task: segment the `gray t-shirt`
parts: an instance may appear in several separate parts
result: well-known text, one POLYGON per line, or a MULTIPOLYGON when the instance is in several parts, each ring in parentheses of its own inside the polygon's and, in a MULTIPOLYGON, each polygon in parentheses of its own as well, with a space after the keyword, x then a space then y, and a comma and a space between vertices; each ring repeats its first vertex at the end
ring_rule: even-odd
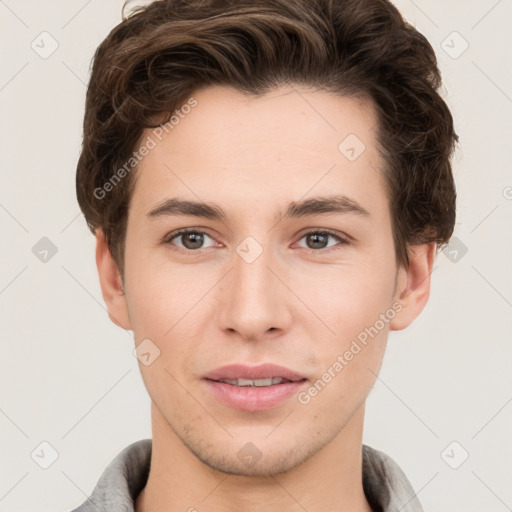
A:
MULTIPOLYGON (((86 501, 71 512, 134 512, 134 506, 135 500, 146 484, 149 474, 152 444, 152 439, 144 439, 133 443, 120 452, 105 469, 91 495, 86 501)), ((363 486, 365 494, 370 505, 375 512, 424 512, 410 484, 405 475, 396 463, 388 455, 363 444, 363 486)))

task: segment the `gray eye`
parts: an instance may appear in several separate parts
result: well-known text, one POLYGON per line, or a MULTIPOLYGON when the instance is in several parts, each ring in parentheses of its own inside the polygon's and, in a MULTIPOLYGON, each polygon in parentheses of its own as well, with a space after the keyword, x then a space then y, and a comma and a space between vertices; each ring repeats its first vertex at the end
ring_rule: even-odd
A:
POLYGON ((336 243, 327 246, 329 238, 342 242, 341 238, 327 232, 316 231, 318 232, 311 232, 304 235, 300 240, 306 240, 306 248, 311 249, 324 249, 333 245, 336 245, 336 243))

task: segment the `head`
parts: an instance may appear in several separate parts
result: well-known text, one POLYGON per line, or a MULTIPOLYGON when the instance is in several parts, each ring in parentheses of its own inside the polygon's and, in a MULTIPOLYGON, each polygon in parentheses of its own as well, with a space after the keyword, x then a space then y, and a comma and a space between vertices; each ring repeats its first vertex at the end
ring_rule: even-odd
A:
POLYGON ((90 228, 97 238, 97 261, 103 295, 113 322, 133 331, 136 345, 148 339, 159 355, 150 365, 139 365, 159 423, 210 467, 233 473, 251 475, 285 472, 306 460, 362 421, 363 405, 379 370, 389 331, 407 327, 420 313, 427 302, 434 253, 450 239, 455 220, 455 192, 450 160, 456 138, 450 113, 439 93, 440 77, 433 48, 386 0, 340 1, 158 1, 133 12, 109 34, 96 53, 87 95, 83 147, 77 170, 77 198, 90 228), (204 377, 216 368, 233 363, 249 365, 272 363, 290 368, 305 379, 295 398, 263 411, 242 411, 228 406, 213 395, 204 377), (262 456, 249 467, 237 453, 251 442, 262 456), (294 419, 267 435, 279 421, 292 414, 294 419))

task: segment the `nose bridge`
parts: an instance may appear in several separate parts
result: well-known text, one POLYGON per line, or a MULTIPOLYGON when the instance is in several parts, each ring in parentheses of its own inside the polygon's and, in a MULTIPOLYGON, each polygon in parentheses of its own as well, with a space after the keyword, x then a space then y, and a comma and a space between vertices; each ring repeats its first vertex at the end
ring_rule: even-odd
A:
POLYGON ((236 255, 234 258, 234 278, 236 285, 236 296, 238 300, 248 304, 253 303, 261 310, 275 297, 275 277, 269 269, 273 264, 273 256, 269 241, 267 240, 264 246, 253 237, 248 235, 236 248, 236 255))
POLYGON ((282 329, 284 321, 284 303, 280 296, 279 281, 274 274, 275 259, 271 249, 271 244, 268 239, 266 244, 261 243, 252 236, 248 236, 236 247, 232 262, 232 269, 227 285, 222 292, 226 295, 222 300, 221 323, 223 328, 235 330, 245 338, 256 340, 272 327, 282 329))

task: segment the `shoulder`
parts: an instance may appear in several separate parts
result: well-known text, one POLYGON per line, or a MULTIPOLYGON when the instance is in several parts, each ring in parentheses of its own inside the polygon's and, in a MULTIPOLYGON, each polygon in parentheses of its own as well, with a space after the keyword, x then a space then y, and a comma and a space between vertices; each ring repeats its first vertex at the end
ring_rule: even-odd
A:
POLYGON ((406 512, 423 512, 423 509, 409 481, 402 470, 394 460, 386 454, 367 445, 363 445, 363 486, 368 500, 371 506, 378 510, 385 512, 393 512, 397 511, 406 512))
POLYGON ((123 449, 109 464, 101 475, 90 497, 81 505, 71 512, 95 512, 99 510, 115 510, 121 512, 133 512, 133 501, 146 484, 149 473, 152 445, 152 439, 144 439, 135 442, 123 449))

